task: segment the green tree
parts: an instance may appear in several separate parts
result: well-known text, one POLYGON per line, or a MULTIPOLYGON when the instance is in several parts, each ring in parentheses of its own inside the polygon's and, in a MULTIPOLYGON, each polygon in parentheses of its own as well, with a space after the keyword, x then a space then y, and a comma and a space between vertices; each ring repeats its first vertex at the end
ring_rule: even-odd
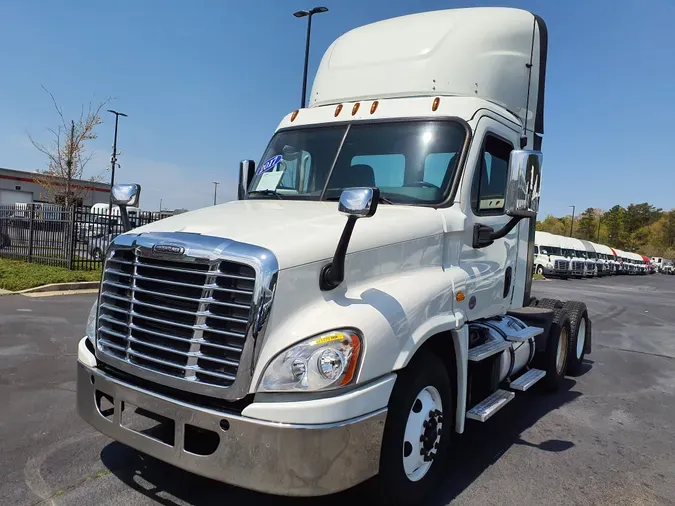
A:
POLYGON ((598 218, 596 214, 596 210, 592 208, 588 208, 582 213, 576 228, 578 234, 574 234, 581 239, 595 241, 598 221, 598 218))
POLYGON ((652 224, 657 221, 661 217, 663 213, 662 209, 653 206, 645 202, 640 204, 630 204, 626 209, 624 221, 624 229, 628 234, 632 234, 636 232, 641 228, 652 224))
POLYGON ((660 232, 660 241, 664 248, 675 248, 675 209, 673 209, 664 216, 663 221, 660 232))
POLYGON ((625 209, 619 205, 615 205, 608 211, 603 214, 603 223, 606 228, 609 245, 614 245, 620 249, 623 245, 621 239, 622 234, 624 230, 625 209))

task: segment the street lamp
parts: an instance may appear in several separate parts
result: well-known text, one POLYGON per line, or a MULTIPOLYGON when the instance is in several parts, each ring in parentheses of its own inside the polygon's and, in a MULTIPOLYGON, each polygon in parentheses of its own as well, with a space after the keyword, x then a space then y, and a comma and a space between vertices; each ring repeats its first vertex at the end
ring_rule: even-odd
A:
POLYGON ((217 188, 220 183, 215 181, 213 182, 214 186, 214 200, 213 204, 216 205, 217 195, 217 188))
POLYGON ((302 89, 301 108, 305 108, 306 98, 306 90, 307 80, 308 64, 310 43, 311 27, 312 16, 315 14, 327 12, 329 8, 322 6, 315 7, 310 10, 304 10, 298 11, 293 14, 296 18, 308 17, 305 54, 304 64, 303 81, 302 89))
POLYGON ((114 186, 115 170, 117 163, 117 148, 118 126, 119 116, 127 117, 127 114, 111 110, 106 111, 115 115, 115 124, 114 135, 113 152, 111 158, 111 178, 109 199, 108 218, 108 223, 109 233, 112 233, 112 209, 113 205, 112 196, 112 187, 114 186))
POLYGON ((567 207, 571 207, 573 209, 572 213, 572 217, 570 229, 570 237, 574 236, 573 235, 573 228, 575 212, 575 206, 573 205, 571 205, 567 207))

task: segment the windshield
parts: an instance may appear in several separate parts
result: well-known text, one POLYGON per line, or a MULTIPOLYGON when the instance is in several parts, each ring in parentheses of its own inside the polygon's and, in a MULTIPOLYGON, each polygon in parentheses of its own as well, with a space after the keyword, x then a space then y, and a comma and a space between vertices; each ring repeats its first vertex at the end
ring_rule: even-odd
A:
POLYGON ((438 204, 447 197, 466 135, 464 127, 456 121, 406 121, 408 122, 366 123, 281 130, 275 134, 263 156, 249 190, 249 198, 282 198, 310 200, 337 200, 345 187, 379 187, 382 196, 393 203, 412 204, 438 204))
POLYGON ((556 247, 551 247, 547 246, 541 248, 542 254, 549 255, 553 255, 562 256, 561 249, 562 248, 556 247))

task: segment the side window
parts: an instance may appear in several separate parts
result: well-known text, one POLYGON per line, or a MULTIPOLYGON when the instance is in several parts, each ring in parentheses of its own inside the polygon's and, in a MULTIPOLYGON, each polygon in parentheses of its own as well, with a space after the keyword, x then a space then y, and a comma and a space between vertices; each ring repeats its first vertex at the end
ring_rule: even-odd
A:
POLYGON ((481 156, 473 178, 471 192, 471 203, 474 213, 478 215, 498 215, 503 214, 507 183, 509 156, 514 147, 509 143, 491 135, 486 135, 481 156))
POLYGON ((399 188, 404 185, 404 180, 406 161, 404 154, 380 154, 376 155, 361 155, 353 157, 351 161, 351 166, 360 165, 367 165, 372 167, 376 186, 381 188, 386 187, 399 188))
POLYGON ((534 254, 537 255, 539 254, 539 248, 538 246, 534 246, 534 254))

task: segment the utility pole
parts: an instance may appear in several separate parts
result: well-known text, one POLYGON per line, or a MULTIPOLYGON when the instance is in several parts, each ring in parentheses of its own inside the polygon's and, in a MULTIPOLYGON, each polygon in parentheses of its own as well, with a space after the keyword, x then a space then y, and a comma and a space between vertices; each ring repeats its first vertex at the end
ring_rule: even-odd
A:
POLYGON ((75 128, 74 121, 71 120, 71 126, 70 139, 68 147, 68 158, 66 162, 67 167, 66 188, 66 192, 64 202, 68 210, 72 205, 71 199, 73 200, 71 195, 72 191, 73 167, 73 161, 74 141, 74 130, 75 128))
POLYGON ((213 205, 215 206, 217 203, 217 188, 219 184, 219 182, 214 181, 214 196, 213 205))
POLYGON ((112 209, 113 205, 112 198, 112 187, 114 186, 115 170, 117 163, 117 148, 118 126, 119 116, 127 117, 127 114, 126 114, 112 110, 106 110, 115 115, 115 124, 114 135, 113 152, 111 158, 111 178, 109 198, 108 219, 108 234, 112 233, 112 209))
POLYGON ((304 66, 302 90, 301 107, 303 109, 306 105, 306 91, 308 67, 309 52, 310 48, 311 26, 312 17, 314 14, 323 13, 328 11, 327 7, 319 6, 321 7, 315 7, 309 10, 295 11, 294 16, 298 18, 308 17, 308 22, 307 26, 306 39, 304 66))
POLYGON ((576 206, 572 205, 568 207, 570 207, 573 209, 572 214, 572 218, 570 228, 570 237, 573 237, 573 229, 575 213, 575 207, 576 206))

